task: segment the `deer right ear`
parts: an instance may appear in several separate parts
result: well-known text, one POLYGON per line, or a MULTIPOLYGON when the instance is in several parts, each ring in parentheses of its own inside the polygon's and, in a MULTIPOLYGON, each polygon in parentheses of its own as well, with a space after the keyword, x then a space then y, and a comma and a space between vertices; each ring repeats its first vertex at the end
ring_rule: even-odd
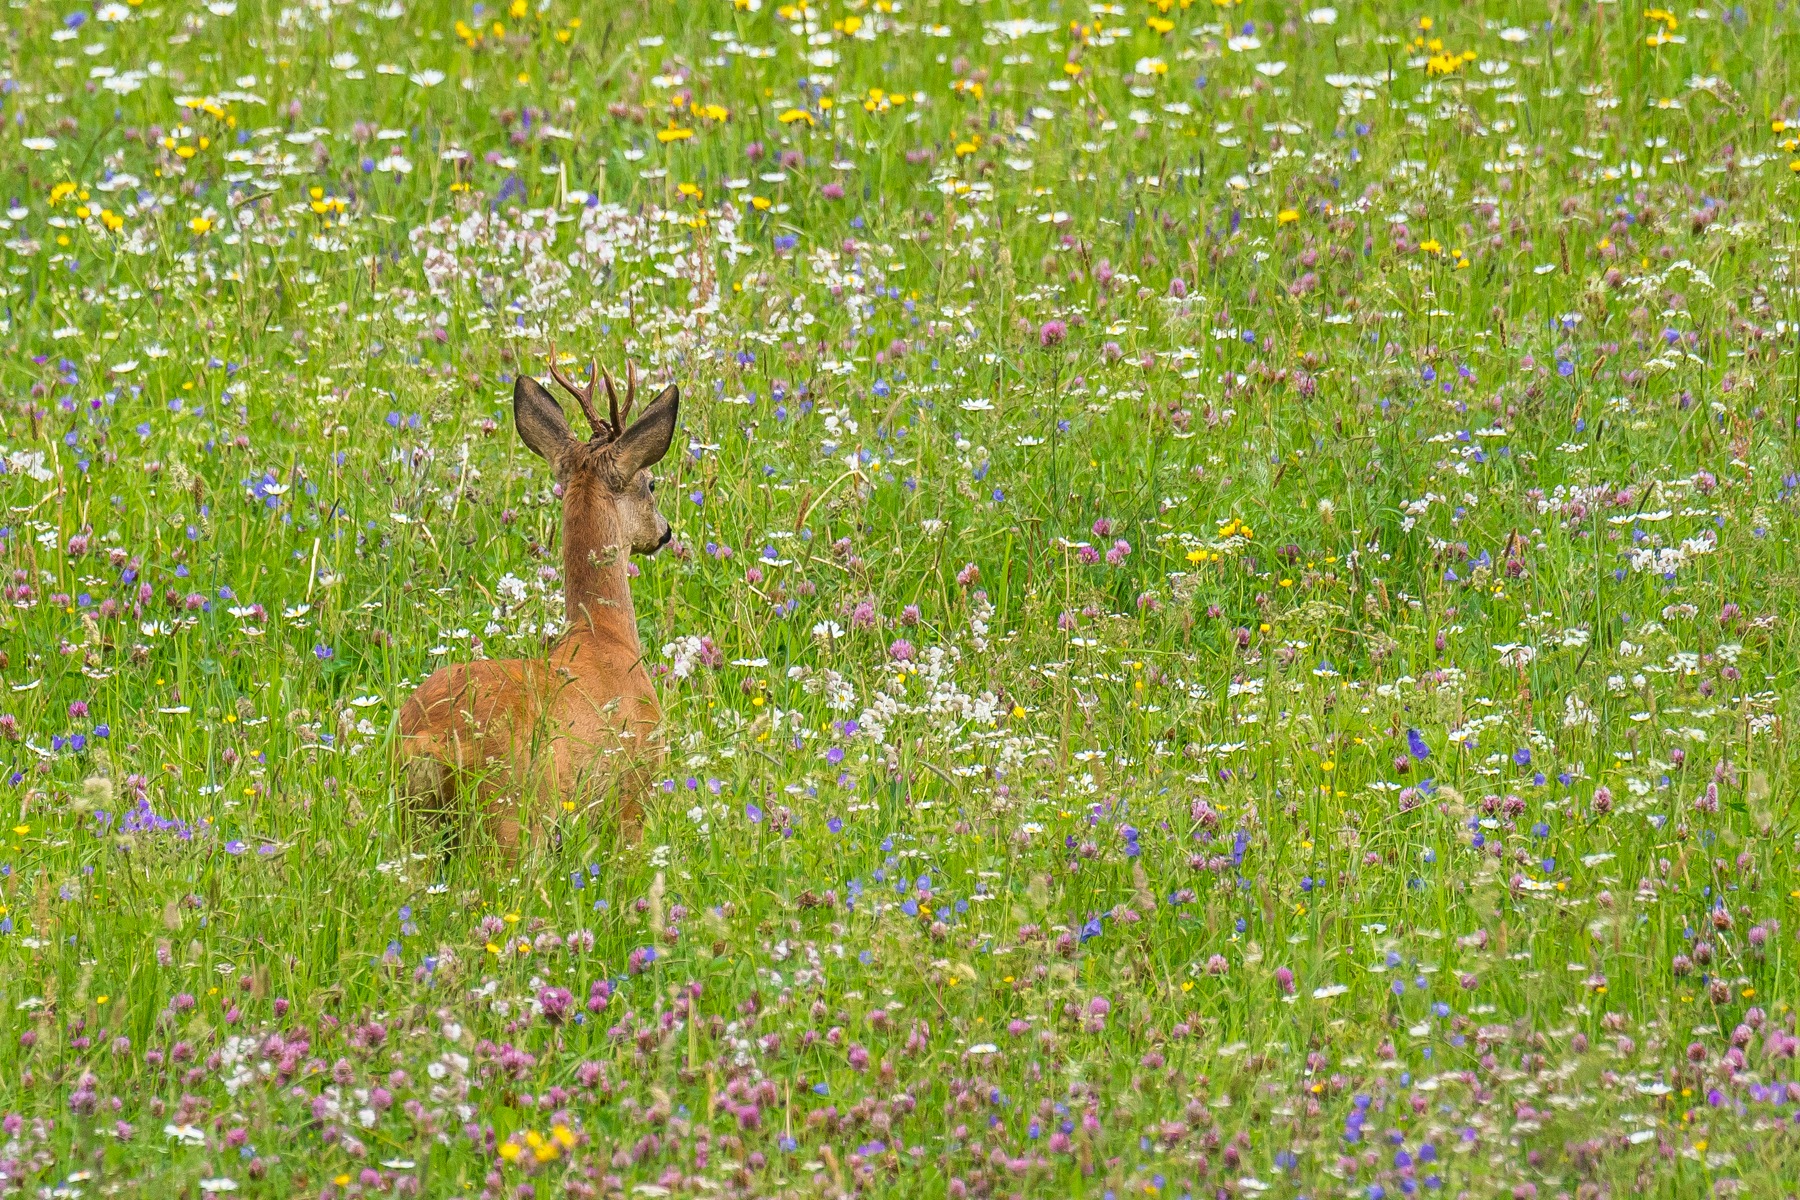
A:
POLYGON ((554 465, 573 437, 567 421, 557 401, 531 376, 521 374, 516 382, 514 396, 515 422, 519 435, 529 449, 554 465))
POLYGON ((666 455, 676 431, 679 406, 678 387, 671 385, 664 390, 635 421, 607 449, 621 482, 631 479, 641 470, 655 465, 666 455))

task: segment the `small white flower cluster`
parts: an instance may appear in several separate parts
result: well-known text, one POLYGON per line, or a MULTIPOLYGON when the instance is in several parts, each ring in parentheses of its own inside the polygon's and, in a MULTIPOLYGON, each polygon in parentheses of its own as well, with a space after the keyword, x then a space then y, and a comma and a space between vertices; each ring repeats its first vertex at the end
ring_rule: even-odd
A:
POLYGON ((671 661, 671 674, 678 680, 687 679, 695 675, 703 664, 704 649, 700 637, 693 635, 684 635, 663 646, 662 654, 671 661))

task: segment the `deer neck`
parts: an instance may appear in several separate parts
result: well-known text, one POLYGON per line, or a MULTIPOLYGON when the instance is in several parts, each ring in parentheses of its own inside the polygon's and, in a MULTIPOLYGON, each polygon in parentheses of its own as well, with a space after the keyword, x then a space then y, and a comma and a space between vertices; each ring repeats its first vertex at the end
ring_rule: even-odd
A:
POLYGON ((635 660, 641 651, 627 568, 631 550, 613 500, 596 487, 577 484, 566 495, 564 507, 564 568, 567 620, 571 635, 591 638, 607 646, 625 651, 635 660))

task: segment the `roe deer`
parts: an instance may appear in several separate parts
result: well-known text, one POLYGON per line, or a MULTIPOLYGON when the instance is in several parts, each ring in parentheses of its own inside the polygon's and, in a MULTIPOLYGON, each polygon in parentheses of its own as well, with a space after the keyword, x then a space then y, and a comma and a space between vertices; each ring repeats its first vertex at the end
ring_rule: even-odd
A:
POLYGON ((403 796, 416 815, 459 819, 458 804, 474 802, 503 852, 514 856, 549 800, 572 812, 584 798, 618 788, 620 824, 628 838, 639 832, 641 794, 663 753, 658 728, 662 714, 642 654, 627 573, 628 554, 652 555, 671 539, 670 524, 656 511, 650 467, 664 458, 676 430, 680 394, 674 385, 664 390, 628 429, 624 423, 636 396, 636 374, 628 370, 628 392, 623 413, 610 376, 602 376, 596 360, 586 389, 575 387, 553 362, 551 376, 578 400, 594 435, 583 443, 572 432, 557 401, 535 379, 521 374, 514 391, 515 426, 526 446, 549 463, 562 490, 563 555, 568 632, 544 659, 485 660, 443 667, 419 686, 400 712, 403 796), (596 412, 594 388, 604 378, 611 420, 596 412))

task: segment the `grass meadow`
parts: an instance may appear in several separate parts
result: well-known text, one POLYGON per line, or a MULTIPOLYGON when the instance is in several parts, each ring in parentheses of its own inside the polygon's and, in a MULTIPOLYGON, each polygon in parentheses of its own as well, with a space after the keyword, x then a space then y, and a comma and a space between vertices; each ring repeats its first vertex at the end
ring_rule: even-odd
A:
POLYGON ((584 1197, 1780 1197, 1800 1178, 1795 687, 1800 23, 1786 2, 1700 8, 1505 0, 1454 5, 916 0, 106 2, 10 0, 0 21, 0 396, 0 1196, 584 1197), (670 746, 634 843, 589 809, 552 812, 528 853, 437 843, 401 819, 395 714, 431 670, 462 660, 543 655, 563 627, 558 495, 511 425, 514 378, 546 373, 552 352, 683 388, 682 424, 656 493, 676 536, 632 581, 670 746))

